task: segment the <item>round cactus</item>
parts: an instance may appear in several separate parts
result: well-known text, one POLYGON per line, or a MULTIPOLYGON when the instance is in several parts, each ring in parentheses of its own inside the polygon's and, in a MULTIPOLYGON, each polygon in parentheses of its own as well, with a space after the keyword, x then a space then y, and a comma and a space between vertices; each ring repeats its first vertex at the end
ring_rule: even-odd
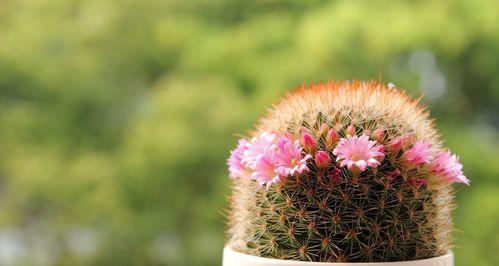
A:
POLYGON ((333 82, 300 88, 287 94, 259 122, 250 139, 242 138, 228 160, 230 175, 234 180, 228 223, 228 245, 240 252, 264 257, 295 260, 330 262, 373 262, 414 260, 438 256, 448 252, 452 244, 452 211, 455 206, 451 184, 455 182, 470 184, 463 174, 457 157, 444 148, 425 110, 403 92, 376 82, 351 81, 340 83, 333 82))

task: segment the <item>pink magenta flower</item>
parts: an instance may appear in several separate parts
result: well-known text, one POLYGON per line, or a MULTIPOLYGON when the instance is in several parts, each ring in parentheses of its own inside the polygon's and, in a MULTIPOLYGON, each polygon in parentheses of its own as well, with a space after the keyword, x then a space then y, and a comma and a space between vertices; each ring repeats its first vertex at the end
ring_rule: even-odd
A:
POLYGON ((356 136, 348 136, 345 138, 341 138, 337 147, 333 150, 333 154, 337 156, 336 161, 339 162, 341 167, 347 166, 348 169, 357 169, 363 172, 368 166, 372 167, 376 167, 380 165, 380 161, 384 158, 384 150, 382 145, 378 145, 376 141, 370 141, 367 135, 364 134, 360 137, 356 136))
POLYGON ((291 137, 287 134, 283 136, 277 136, 272 133, 264 132, 254 137, 248 142, 242 142, 231 155, 228 161, 231 173, 231 177, 247 176, 246 172, 251 172, 250 177, 258 182, 260 186, 266 185, 267 186, 278 182, 287 177, 302 173, 309 170, 305 162, 313 156, 308 154, 303 157, 302 152, 303 148, 298 140, 292 141, 291 137))
POLYGON ((242 162, 243 155, 244 153, 247 149, 247 143, 248 143, 246 139, 240 139, 237 148, 232 151, 231 152, 230 156, 227 161, 227 164, 229 168, 230 176, 230 177, 234 179, 240 177, 238 178, 243 178, 248 176, 248 174, 246 166, 242 162))
POLYGON ((326 168, 330 165, 331 161, 331 157, 330 157, 328 152, 324 151, 321 150, 320 152, 319 150, 315 156, 314 160, 318 168, 326 168))
POLYGON ((430 162, 433 158, 433 152, 432 148, 430 144, 422 140, 415 142, 412 148, 411 148, 404 153, 404 159, 410 164, 414 166, 422 165, 430 162))
POLYGON ((252 168, 254 170, 250 176, 257 181, 260 186, 266 185, 267 187, 273 184, 281 181, 281 176, 278 175, 276 171, 275 156, 275 149, 266 149, 264 153, 260 156, 252 168))
POLYGON ((275 149, 276 140, 277 138, 275 134, 271 133, 264 132, 259 135, 252 138, 251 141, 246 144, 246 148, 244 151, 243 156, 241 161, 246 167, 255 168, 257 163, 261 156, 263 156, 270 149, 275 149))
POLYGON ((440 151, 435 157, 431 164, 431 171, 435 174, 443 178, 451 183, 457 182, 462 183, 469 185, 471 181, 465 177, 462 171, 462 165, 459 161, 459 159, 456 155, 452 155, 449 151, 440 151))
POLYGON ((303 157, 301 153, 303 148, 301 146, 299 141, 293 141, 288 137, 279 137, 278 144, 275 154, 276 172, 282 177, 293 176, 304 172, 309 170, 305 162, 312 157, 309 153, 303 157))

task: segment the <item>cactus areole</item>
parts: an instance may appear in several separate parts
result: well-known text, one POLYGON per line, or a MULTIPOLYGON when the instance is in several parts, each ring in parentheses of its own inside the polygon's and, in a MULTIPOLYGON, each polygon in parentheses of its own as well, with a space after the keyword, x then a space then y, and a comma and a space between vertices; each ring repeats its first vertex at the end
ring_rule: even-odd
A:
POLYGON ((257 123, 256 129, 250 136, 241 139, 227 161, 233 185, 228 221, 227 246, 240 253, 273 259, 321 262, 384 262, 426 259, 446 255, 452 246, 452 212, 455 207, 452 183, 470 183, 463 174, 458 157, 445 148, 426 110, 399 89, 376 82, 346 81, 304 86, 288 93, 257 123))

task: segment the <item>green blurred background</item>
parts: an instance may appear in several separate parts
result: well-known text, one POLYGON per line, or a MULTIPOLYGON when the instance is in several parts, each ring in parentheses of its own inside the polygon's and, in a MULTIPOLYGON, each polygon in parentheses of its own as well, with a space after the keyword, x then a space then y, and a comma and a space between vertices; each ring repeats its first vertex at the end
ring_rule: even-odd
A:
POLYGON ((173 0, 167 1, 143 0, 99 1, 49 0, 2 0, 0 4, 0 265, 220 265, 224 238, 224 211, 230 183, 224 161, 237 141, 236 133, 246 133, 271 104, 288 89, 311 81, 353 79, 378 79, 381 71, 383 82, 392 82, 417 97, 422 95, 451 151, 461 155, 465 173, 472 181, 470 188, 458 184, 458 208, 456 212, 456 265, 499 265, 499 25, 499 5, 496 0, 460 1, 302 1, 173 0))

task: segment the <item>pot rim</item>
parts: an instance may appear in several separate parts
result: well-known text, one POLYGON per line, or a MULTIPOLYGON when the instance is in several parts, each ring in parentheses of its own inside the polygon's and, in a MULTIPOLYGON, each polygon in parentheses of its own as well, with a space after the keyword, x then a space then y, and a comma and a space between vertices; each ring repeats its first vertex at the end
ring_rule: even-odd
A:
POLYGON ((453 253, 450 251, 444 255, 436 257, 418 260, 387 262, 356 262, 348 263, 326 262, 312 262, 302 261, 286 260, 267 258, 250 255, 236 251, 229 246, 225 246, 223 253, 223 266, 244 266, 248 265, 277 266, 291 265, 312 266, 349 266, 353 265, 358 266, 442 266, 453 265, 453 253))

